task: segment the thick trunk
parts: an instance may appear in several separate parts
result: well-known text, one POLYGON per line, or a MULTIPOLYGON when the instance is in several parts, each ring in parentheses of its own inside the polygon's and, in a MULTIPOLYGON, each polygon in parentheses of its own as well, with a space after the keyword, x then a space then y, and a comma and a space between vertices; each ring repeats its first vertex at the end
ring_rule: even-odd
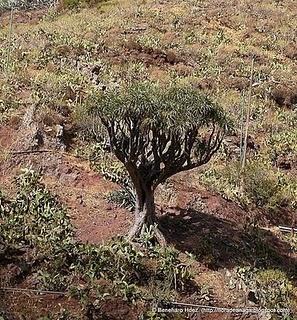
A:
MULTIPOLYGON (((156 224, 157 220, 156 221, 155 209, 154 196, 154 192, 151 188, 147 187, 142 187, 141 190, 136 190, 137 198, 135 213, 135 221, 127 237, 131 240, 137 238, 144 232, 152 225, 156 224)), ((159 229, 156 226, 154 229, 154 236, 158 242, 163 246, 166 242, 166 241, 163 235, 159 229)))

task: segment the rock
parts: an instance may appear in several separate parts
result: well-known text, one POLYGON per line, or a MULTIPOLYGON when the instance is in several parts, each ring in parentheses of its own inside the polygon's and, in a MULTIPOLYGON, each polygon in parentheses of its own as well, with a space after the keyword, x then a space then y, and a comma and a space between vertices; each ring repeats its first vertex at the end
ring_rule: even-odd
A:
POLYGON ((56 127, 56 138, 58 139, 62 139, 64 135, 64 126, 59 124, 57 124, 56 127))
POLYGON ((252 302, 256 304, 258 301, 258 300, 254 291, 249 291, 247 295, 247 299, 252 302))
POLYGON ((66 150, 65 137, 65 133, 64 126, 59 124, 57 124, 56 127, 56 147, 61 150, 66 150))
POLYGON ((77 199, 80 205, 82 205, 84 203, 82 195, 78 195, 76 199, 77 199))
POLYGON ((74 168, 66 168, 63 170, 59 171, 59 173, 57 173, 57 176, 59 176, 60 183, 61 182, 65 184, 72 184, 76 182, 77 182, 78 178, 79 178, 80 174, 79 170, 78 170, 74 168))

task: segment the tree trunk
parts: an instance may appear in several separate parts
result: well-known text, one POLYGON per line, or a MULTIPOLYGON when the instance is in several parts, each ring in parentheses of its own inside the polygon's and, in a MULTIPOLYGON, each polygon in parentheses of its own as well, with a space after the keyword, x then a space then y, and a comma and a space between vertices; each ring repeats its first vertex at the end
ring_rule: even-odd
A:
POLYGON ((134 224, 130 230, 128 235, 128 239, 132 240, 139 237, 144 232, 151 226, 155 225, 154 230, 154 237, 161 245, 165 245, 166 243, 165 237, 156 225, 157 221, 155 213, 154 192, 151 187, 142 186, 141 190, 136 190, 136 198, 135 219, 134 224))

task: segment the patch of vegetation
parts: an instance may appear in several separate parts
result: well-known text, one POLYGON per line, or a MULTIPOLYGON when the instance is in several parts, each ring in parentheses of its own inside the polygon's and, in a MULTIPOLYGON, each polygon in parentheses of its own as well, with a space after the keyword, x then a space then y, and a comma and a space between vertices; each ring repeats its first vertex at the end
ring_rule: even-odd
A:
POLYGON ((287 235, 284 235, 283 237, 284 241, 286 241, 289 245, 293 253, 297 253, 297 238, 296 234, 291 234, 287 235))
POLYGON ((269 150, 273 163, 277 163, 278 158, 282 158, 290 162, 290 161, 293 162, 297 160, 297 129, 291 128, 287 130, 282 130, 282 131, 271 135, 271 136, 268 142, 269 146, 269 150))
POLYGON ((45 6, 49 6, 49 7, 55 4, 56 0, 8 0, 1 0, 0 5, 0 13, 8 10, 15 9, 20 9, 27 10, 34 9, 45 6))
POLYGON ((203 182, 212 189, 217 191, 227 198, 237 202, 244 206, 252 205, 261 208, 265 208, 268 210, 276 211, 280 208, 286 206, 294 208, 295 207, 296 183, 295 179, 287 176, 271 167, 270 164, 262 160, 255 160, 248 163, 243 170, 238 162, 231 162, 225 167, 220 169, 215 168, 205 171, 201 178, 202 182, 203 182))
MULTIPOLYGON (((108 202, 115 204, 120 207, 126 208, 130 211, 134 210, 136 201, 135 192, 129 176, 124 166, 111 155, 109 143, 104 130, 99 123, 99 128, 97 128, 97 132, 102 130, 102 134, 97 134, 97 140, 101 142, 91 143, 85 148, 76 150, 78 156, 83 157, 90 161, 93 169, 103 175, 104 178, 119 185, 121 189, 107 193, 106 198, 108 202)), ((90 139, 92 141, 95 135, 92 126, 97 125, 93 122, 92 125, 88 126, 87 131, 82 133, 86 139, 90 139)))
MULTIPOLYGON (((26 169, 16 178, 17 190, 16 198, 12 200, 6 199, 2 193, 0 199, 0 232, 4 243, 8 247, 25 251, 27 263, 30 267, 29 274, 33 276, 37 288, 42 289, 66 292, 85 306, 97 300, 102 301, 115 297, 119 297, 129 303, 158 299, 163 296, 160 292, 166 287, 171 296, 175 292, 185 292, 192 278, 188 262, 182 262, 177 251, 171 248, 158 247, 153 244, 154 230, 148 230, 139 241, 142 247, 138 248, 123 239, 116 239, 105 245, 93 245, 77 242, 74 238, 74 232, 65 209, 59 203, 56 197, 52 196, 40 181, 40 177, 36 172, 26 169)), ((6 255, 3 261, 12 259, 6 255)))
POLYGON ((122 186, 120 190, 113 191, 108 194, 107 197, 108 202, 114 203, 121 207, 123 207, 132 212, 135 208, 136 200, 136 196, 134 188, 130 178, 124 166, 119 162, 115 160, 107 159, 104 161, 97 163, 98 168, 105 178, 122 186))
POLYGON ((61 8, 66 9, 71 9, 87 7, 105 4, 107 2, 109 2, 109 0, 63 0, 61 3, 61 8))
POLYGON ((58 312, 54 314, 49 314, 45 316, 38 318, 38 320, 79 320, 78 316, 71 314, 71 312, 66 309, 62 308, 60 308, 62 309, 58 312))
POLYGON ((44 255, 50 254, 56 250, 58 246, 64 246, 70 242, 74 234, 67 215, 65 210, 59 203, 55 197, 51 195, 49 191, 41 184, 39 175, 35 172, 26 168, 16 179, 17 190, 17 194, 15 199, 11 201, 2 197, 0 211, 1 222, 0 227, 1 234, 4 240, 9 246, 22 247, 28 247, 35 248, 37 254, 41 253, 44 255), (49 224, 52 229, 48 230, 49 224))
POLYGON ((296 290, 291 281, 284 272, 277 269, 258 269, 250 267, 238 267, 233 272, 230 279, 230 287, 232 288, 237 287, 245 291, 247 295, 253 297, 252 299, 261 306, 267 308, 278 308, 289 309, 294 306, 296 295, 296 290))
POLYGON ((18 72, 14 72, 10 75, 6 75, 4 71, 0 78, 0 124, 4 125, 10 120, 13 115, 17 114, 22 106, 27 105, 28 101, 28 97, 26 94, 22 95, 20 93, 21 89, 25 91, 30 84, 30 80, 23 74, 18 72))

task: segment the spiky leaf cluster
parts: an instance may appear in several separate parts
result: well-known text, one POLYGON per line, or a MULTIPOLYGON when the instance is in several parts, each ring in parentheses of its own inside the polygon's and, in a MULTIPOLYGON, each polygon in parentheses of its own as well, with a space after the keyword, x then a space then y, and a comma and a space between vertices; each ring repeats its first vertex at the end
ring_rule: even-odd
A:
POLYGON ((227 124, 227 120, 222 109, 199 91, 189 86, 172 84, 168 87, 161 87, 155 83, 147 82, 133 84, 120 89, 116 88, 106 93, 95 94, 92 98, 94 109, 99 116, 107 121, 117 121, 121 119, 125 122, 128 118, 132 120, 140 120, 142 123, 140 128, 145 131, 157 126, 160 130, 171 131, 178 131, 182 132, 188 129, 198 128, 209 124, 215 122, 223 127, 227 124))
POLYGON ((209 161, 213 154, 218 150, 229 124, 227 117, 221 108, 200 92, 189 86, 172 84, 166 88, 150 82, 130 84, 126 87, 114 89, 105 93, 96 93, 91 96, 89 102, 91 106, 91 114, 102 121, 108 132, 112 150, 120 161, 124 163, 134 181, 139 180, 136 175, 144 177, 144 183, 155 187, 173 174, 199 166, 209 161))

